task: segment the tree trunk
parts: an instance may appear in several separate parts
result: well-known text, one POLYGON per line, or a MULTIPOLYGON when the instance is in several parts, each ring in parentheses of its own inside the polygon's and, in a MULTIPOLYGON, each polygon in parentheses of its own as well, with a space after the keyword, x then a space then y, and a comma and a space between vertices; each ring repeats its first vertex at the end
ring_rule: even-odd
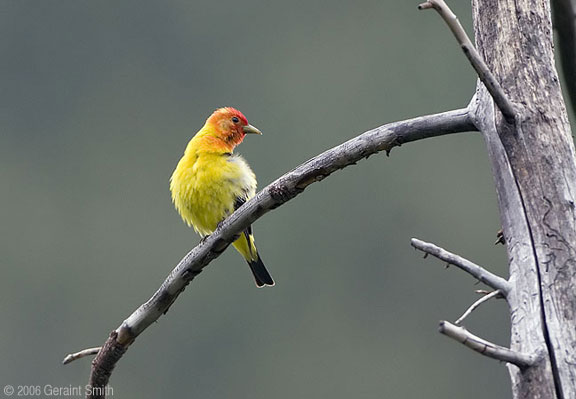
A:
POLYGON ((514 398, 547 398, 567 399, 576 397, 576 169, 573 142, 554 60, 554 53, 549 0, 472 0, 477 48, 517 109, 517 121, 511 124, 506 122, 480 83, 475 97, 478 104, 475 124, 483 132, 492 164, 504 233, 507 245, 512 289, 508 298, 511 314, 511 348, 520 352, 537 354, 541 357, 536 365, 523 370, 509 365, 514 398))

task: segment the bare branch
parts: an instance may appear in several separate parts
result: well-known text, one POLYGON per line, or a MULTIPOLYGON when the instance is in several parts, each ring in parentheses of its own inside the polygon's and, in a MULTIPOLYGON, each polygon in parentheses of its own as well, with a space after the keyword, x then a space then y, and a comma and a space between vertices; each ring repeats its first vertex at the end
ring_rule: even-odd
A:
POLYGON ((63 360, 63 364, 67 364, 75 360, 88 356, 95 355, 100 351, 101 347, 94 347, 92 348, 84 349, 84 350, 74 353, 68 354, 63 360))
POLYGON ((428 243, 412 237, 411 244, 413 247, 426 253, 430 254, 463 270, 487 285, 501 292, 506 297, 510 290, 510 285, 508 281, 488 271, 482 267, 462 257, 445 250, 431 243, 428 243))
POLYGON ((464 328, 456 326, 446 321, 441 321, 439 325, 439 332, 461 343, 471 349, 485 356, 502 361, 513 364, 522 369, 532 366, 537 360, 537 356, 517 352, 501 346, 492 343, 474 335, 464 328))
POLYGON ((457 17, 443 0, 428 0, 417 7, 422 10, 434 8, 437 11, 446 23, 454 35, 464 53, 477 73, 479 78, 484 84, 508 123, 514 124, 516 117, 516 111, 514 106, 505 93, 504 90, 473 45, 459 21, 457 17))
POLYGON ((494 291, 486 294, 486 295, 479 299, 471 305, 459 319, 455 321, 455 325, 460 325, 465 318, 467 317, 483 303, 487 301, 492 298, 496 297, 499 295, 503 297, 501 292, 500 290, 496 290, 494 291))
POLYGON ((309 160, 270 184, 220 224, 216 231, 201 242, 183 258, 166 279, 156 293, 125 320, 110 336, 94 360, 90 380, 93 394, 88 398, 102 398, 107 384, 113 368, 137 336, 169 309, 178 296, 201 270, 222 253, 240 232, 267 212, 280 206, 304 191, 307 186, 323 179, 338 170, 351 165, 378 152, 384 151, 388 152, 395 146, 414 141, 458 132, 475 131, 468 108, 387 124, 364 133, 309 160))

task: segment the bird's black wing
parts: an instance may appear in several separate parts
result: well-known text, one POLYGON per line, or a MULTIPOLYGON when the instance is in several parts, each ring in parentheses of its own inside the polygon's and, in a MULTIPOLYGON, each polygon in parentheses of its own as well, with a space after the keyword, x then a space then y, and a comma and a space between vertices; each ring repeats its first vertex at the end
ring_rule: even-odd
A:
MULTIPOLYGON (((238 196, 240 197, 236 197, 234 204, 234 211, 235 211, 247 201, 247 197, 245 196, 238 196)), ((248 242, 250 244, 250 240, 249 236, 252 235, 252 228, 250 224, 243 232, 248 242)))

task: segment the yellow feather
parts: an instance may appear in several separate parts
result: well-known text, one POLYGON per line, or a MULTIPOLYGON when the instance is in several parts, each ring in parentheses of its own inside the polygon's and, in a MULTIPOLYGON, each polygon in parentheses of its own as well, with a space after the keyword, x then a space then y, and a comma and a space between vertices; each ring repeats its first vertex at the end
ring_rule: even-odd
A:
MULTIPOLYGON (((233 154, 234 148, 242 142, 246 133, 262 133, 248 122, 243 114, 232 108, 220 108, 209 117, 204 126, 189 142, 184 153, 170 179, 170 188, 174 204, 184 221, 203 236, 211 234, 220 222, 233 213, 237 204, 254 197, 257 185, 255 175, 242 157, 233 154)), ((237 251, 246 259, 254 276, 257 286, 274 285, 274 281, 266 269, 257 251, 252 235, 247 228, 233 244, 237 251)))
MULTIPOLYGON (((234 205, 238 197, 251 198, 255 195, 256 185, 256 179, 254 174, 243 158, 217 149, 213 152, 207 152, 202 148, 204 144, 202 138, 207 136, 205 127, 189 143, 171 178, 170 187, 174 204, 184 221, 203 236, 211 234, 216 228, 219 223, 234 211, 234 205)), ((243 235, 232 245, 248 260, 256 260, 257 254, 252 235, 249 244, 243 235)))

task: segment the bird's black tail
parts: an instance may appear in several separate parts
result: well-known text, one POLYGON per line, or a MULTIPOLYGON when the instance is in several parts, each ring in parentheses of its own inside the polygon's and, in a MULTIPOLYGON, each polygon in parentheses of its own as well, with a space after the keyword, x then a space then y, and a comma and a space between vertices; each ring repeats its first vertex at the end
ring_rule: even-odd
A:
POLYGON ((257 287, 270 286, 274 286, 275 283, 262 261, 259 255, 258 255, 257 259, 252 261, 247 261, 253 274, 257 287))

